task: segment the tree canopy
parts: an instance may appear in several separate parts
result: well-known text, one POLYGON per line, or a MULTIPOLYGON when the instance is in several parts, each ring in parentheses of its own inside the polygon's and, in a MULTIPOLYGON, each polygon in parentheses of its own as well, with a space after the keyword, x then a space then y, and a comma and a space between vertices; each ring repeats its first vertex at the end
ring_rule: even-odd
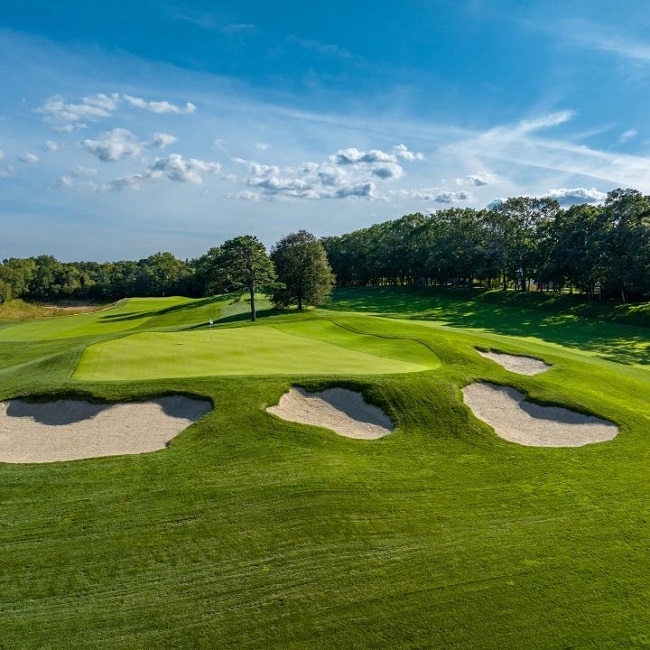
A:
POLYGON ((251 310, 251 320, 255 321, 257 317, 255 298, 256 291, 270 289, 275 283, 276 279, 275 270, 263 244, 256 237, 249 235, 234 238, 225 242, 216 256, 216 275, 224 288, 229 291, 240 288, 248 288, 251 310))
POLYGON ((305 306, 322 304, 330 298, 334 284, 334 277, 323 244, 312 234, 304 230, 283 237, 272 249, 270 257, 274 264, 279 282, 271 295, 273 303, 279 307, 287 307, 294 304, 302 311, 305 306))
POLYGON ((344 286, 384 284, 430 286, 473 286, 476 281, 487 287, 514 288, 525 292, 534 285, 537 290, 577 290, 593 297, 639 300, 650 296, 650 197, 630 189, 609 192, 604 205, 574 205, 565 210, 552 198, 511 197, 489 209, 451 208, 428 215, 414 214, 335 237, 327 237, 322 240, 339 284, 344 286))

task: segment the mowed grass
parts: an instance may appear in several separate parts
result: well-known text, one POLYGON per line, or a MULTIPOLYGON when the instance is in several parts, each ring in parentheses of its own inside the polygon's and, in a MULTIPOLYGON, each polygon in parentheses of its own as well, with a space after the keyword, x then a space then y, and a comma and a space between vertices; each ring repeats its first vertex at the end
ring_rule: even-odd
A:
MULTIPOLYGON (((359 307, 401 318, 379 318, 354 309, 354 291, 322 313, 269 315, 253 326, 239 319, 239 308, 225 298, 212 335, 242 336, 249 347, 262 330, 277 334, 291 345, 327 345, 328 356, 353 352, 385 362, 415 363, 418 357, 438 360, 428 370, 399 374, 267 375, 107 380, 106 376, 84 381, 71 377, 85 351, 151 335, 211 343, 204 316, 215 305, 186 303, 171 311, 131 309, 134 320, 148 318, 136 334, 121 330, 75 338, 0 343, 0 399, 20 394, 86 394, 113 401, 177 392, 210 397, 216 409, 172 441, 167 450, 142 455, 27 466, 0 464, 0 649, 231 648, 255 649, 404 648, 498 649, 505 648, 646 648, 650 643, 650 481, 650 374, 645 370, 643 348, 630 348, 620 330, 604 328, 585 356, 579 342, 592 318, 563 322, 567 345, 548 323, 545 337, 529 336, 528 324, 549 314, 502 304, 496 320, 493 305, 469 302, 469 323, 460 319, 461 301, 451 293, 445 317, 445 295, 419 296, 420 306, 454 327, 414 319, 383 292, 358 291, 359 307), (622 427, 619 436, 609 443, 571 449, 529 448, 502 441, 463 406, 460 387, 478 379, 515 386, 539 402, 564 405, 608 418, 622 427), (360 391, 390 414, 398 428, 392 436, 373 442, 346 439, 319 428, 285 422, 265 412, 294 382, 315 391, 335 384, 360 391), (477 346, 542 357, 554 367, 539 376, 522 378, 477 355, 477 346), (381 356, 385 346, 398 345, 399 356, 381 356), (624 354, 616 355, 617 335, 624 354)), ((264 368, 273 345, 258 350, 258 367, 264 368)))
POLYGON ((142 333, 92 345, 85 349, 73 378, 81 381, 142 380, 176 377, 235 375, 374 375, 423 371, 439 365, 437 357, 428 349, 409 340, 395 340, 385 341, 376 337, 359 335, 329 323, 322 323, 317 331, 307 323, 294 326, 223 329, 168 333, 142 333), (327 341, 328 334, 334 334, 332 343, 327 341))
POLYGON ((121 301, 112 306, 95 312, 55 318, 43 318, 14 323, 0 329, 0 341, 25 341, 52 340, 69 338, 99 336, 152 327, 162 329, 181 325, 207 323, 211 318, 220 319, 222 310, 227 309, 231 300, 222 298, 196 300, 180 297, 167 298, 132 298, 121 301))

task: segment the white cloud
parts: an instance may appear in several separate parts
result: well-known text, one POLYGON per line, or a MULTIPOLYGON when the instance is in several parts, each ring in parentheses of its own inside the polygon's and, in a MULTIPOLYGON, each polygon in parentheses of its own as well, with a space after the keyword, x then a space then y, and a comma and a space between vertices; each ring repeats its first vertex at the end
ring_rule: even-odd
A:
POLYGON ((404 144, 394 146, 391 154, 378 149, 373 149, 367 152, 361 151, 356 148, 341 149, 327 159, 329 163, 336 166, 350 166, 360 171, 366 170, 370 175, 384 180, 401 178, 404 174, 404 170, 398 161, 412 162, 425 159, 423 155, 419 153, 411 152, 404 144))
POLYGON ((374 196, 376 185, 368 180, 367 182, 363 182, 346 186, 338 189, 336 193, 336 198, 347 198, 351 197, 362 198, 370 198, 374 196))
POLYGON ((395 163, 389 163, 382 165, 374 166, 371 171, 372 175, 377 177, 383 180, 400 178, 404 175, 404 171, 402 167, 395 163))
POLYGON ((226 198, 236 198, 241 200, 258 202, 263 198, 261 193, 257 192, 246 191, 242 191, 234 195, 226 198))
POLYGON ((94 176, 98 174, 97 169, 93 168, 83 167, 85 166, 79 166, 72 172, 72 176, 77 177, 85 177, 94 176))
POLYGON ((573 175, 586 176, 620 186, 644 188, 648 187, 648 158, 596 150, 567 140, 544 137, 536 131, 563 124, 575 114, 570 111, 564 111, 509 125, 499 126, 441 147, 440 154, 450 160, 455 159, 465 165, 487 166, 495 160, 520 165, 528 169, 535 168, 573 175))
POLYGON ((353 147, 342 149, 329 156, 321 163, 307 162, 295 167, 281 167, 277 165, 268 165, 233 157, 232 163, 247 166, 248 174, 244 181, 251 189, 246 193, 240 193, 235 196, 246 200, 273 199, 308 199, 312 200, 350 198, 363 198, 380 199, 386 196, 376 192, 377 188, 376 182, 384 182, 400 178, 404 175, 404 168, 398 163, 398 159, 409 161, 423 160, 423 156, 410 151, 403 145, 397 145, 391 154, 375 148, 365 152, 353 147))
POLYGON ((83 128, 85 119, 92 121, 102 118, 106 118, 110 116, 117 106, 117 96, 113 95, 109 96, 103 94, 92 97, 83 97, 80 103, 66 103, 62 96, 52 97, 33 111, 43 115, 46 121, 53 124, 61 131, 68 132, 76 128, 83 128))
POLYGON ((422 188, 418 189, 407 189, 391 190, 388 195, 404 198, 426 201, 434 201, 439 194, 439 190, 432 188, 422 188))
POLYGON ((58 151, 63 148, 63 144, 60 142, 52 140, 47 140, 41 147, 42 151, 53 152, 58 151))
POLYGON ((166 158, 157 160, 149 167, 146 176, 154 180, 159 180, 163 178, 178 182, 198 184, 202 183, 201 173, 218 173, 221 169, 221 164, 214 162, 208 162, 196 159, 185 160, 180 154, 171 154, 166 158))
POLYGON ((143 99, 129 95, 122 95, 123 98, 129 105, 158 114, 168 113, 179 114, 190 114, 196 112, 196 106, 190 102, 186 102, 184 107, 180 107, 165 100, 161 101, 147 101, 143 99))
POLYGON ((424 160, 425 158, 423 154, 418 152, 413 152, 408 149, 404 144, 400 144, 393 147, 393 151, 395 156, 400 159, 405 161, 412 162, 418 160, 424 160))
POLYGON ((487 210, 491 210, 499 206, 504 203, 506 199, 501 197, 497 197, 491 201, 486 205, 487 210))
POLYGON ((17 158, 21 162, 29 164, 34 164, 39 162, 39 160, 38 156, 30 152, 25 152, 25 153, 17 158))
POLYGON ((266 143, 258 142, 259 143, 255 143, 255 147, 259 150, 261 151, 265 151, 269 150, 270 146, 270 145, 266 143))
POLYGON ((151 141, 140 140, 137 136, 127 129, 116 128, 111 131, 100 134, 99 139, 87 139, 81 142, 82 147, 88 152, 96 156, 103 162, 113 162, 128 158, 137 157, 145 150, 151 148, 164 148, 178 141, 174 135, 163 133, 154 133, 151 141))
POLYGON ((0 150, 0 161, 4 159, 5 158, 5 154, 4 151, 0 150))
POLYGON ((492 182, 492 177, 487 174, 477 174, 473 175, 469 175, 467 178, 467 182, 471 185, 478 187, 488 185, 492 182))
POLYGON ((59 187, 70 188, 75 186, 75 180, 70 176, 59 176, 55 181, 55 185, 59 187))
POLYGON ((92 96, 83 97, 82 102, 88 106, 92 106, 110 113, 116 110, 119 104, 120 98, 119 94, 115 93, 108 95, 102 93, 92 96))
POLYGON ((629 33, 621 33, 614 30, 609 26, 600 25, 593 22, 581 19, 576 19, 563 22, 560 32, 554 23, 542 26, 547 31, 551 31, 563 38, 588 48, 612 53, 622 58, 637 62, 646 63, 650 62, 650 45, 647 40, 641 41, 637 40, 629 33))
MULTIPOLYGON (((507 134, 509 130, 515 135, 523 135, 537 131, 554 127, 570 121, 575 115, 574 111, 567 110, 547 114, 536 118, 521 121, 513 127, 506 127, 503 131, 507 134)), ((494 130, 499 131, 500 127, 494 130)))
POLYGON ((394 155, 375 149, 365 152, 360 151, 356 148, 349 148, 340 150, 329 159, 334 163, 340 165, 350 165, 369 164, 391 162, 396 162, 396 158, 394 155))
POLYGON ((90 191, 98 191, 98 186, 96 183, 88 181, 81 181, 77 180, 78 176, 82 176, 75 171, 70 175, 62 175, 55 179, 54 186, 66 189, 74 189, 90 191))
POLYGON ((162 133, 154 133, 152 141, 150 146, 157 148, 164 148, 179 141, 176 137, 170 134, 162 133))
POLYGON ((620 143, 624 143, 634 138, 638 135, 638 131, 635 129, 629 129, 621 133, 618 140, 620 143))
POLYGON ((546 196, 557 200, 562 206, 586 203, 602 203, 606 198, 608 193, 597 190, 597 188, 577 188, 569 189, 565 188, 553 189, 548 190, 546 196))
POLYGON ((432 199, 438 203, 448 204, 457 203, 463 202, 471 199, 471 193, 464 191, 453 192, 449 191, 445 191, 440 193, 432 199))
POLYGON ((15 169, 12 165, 8 165, 8 166, 1 168, 0 169, 0 179, 6 179, 10 178, 14 175, 15 169))
POLYGON ((221 165, 216 162, 210 162, 197 159, 184 159, 180 154, 171 154, 165 158, 156 159, 143 173, 138 173, 114 179, 97 188, 101 191, 120 191, 128 189, 140 190, 149 182, 169 181, 199 185, 203 182, 202 174, 218 174, 221 170, 221 165))
POLYGON ((54 125, 55 130, 65 133, 69 133, 76 129, 87 128, 86 122, 92 122, 112 116, 119 108, 124 100, 129 106, 159 114, 169 113, 176 114, 190 114, 196 112, 196 106, 190 102, 186 102, 184 106, 179 106, 168 101, 150 101, 137 97, 115 93, 109 94, 102 93, 84 97, 78 102, 66 102, 62 96, 53 96, 33 111, 44 116, 45 121, 54 125))
POLYGON ((142 189, 146 178, 140 174, 134 174, 127 177, 121 177, 112 180, 108 183, 99 187, 99 191, 122 191, 128 189, 138 190, 142 189))
POLYGON ((213 139, 213 144, 217 149, 224 150, 227 143, 228 142, 224 139, 215 139, 214 141, 213 139))
POLYGON ((146 146, 145 142, 139 140, 133 133, 126 129, 116 128, 111 131, 101 134, 100 139, 95 140, 87 139, 81 142, 83 149, 96 156, 103 162, 114 162, 126 158, 138 156, 146 146))

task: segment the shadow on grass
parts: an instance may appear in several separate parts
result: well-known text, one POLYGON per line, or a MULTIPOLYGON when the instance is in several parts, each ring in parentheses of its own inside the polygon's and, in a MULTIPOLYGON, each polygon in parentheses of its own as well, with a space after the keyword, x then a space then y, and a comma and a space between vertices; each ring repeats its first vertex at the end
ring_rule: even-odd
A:
POLYGON ((502 298, 491 292, 464 290, 434 290, 381 287, 370 289, 346 289, 337 291, 333 302, 327 305, 327 309, 375 313, 388 317, 414 320, 437 321, 450 327, 479 329, 495 334, 520 337, 534 337, 544 341, 593 352, 607 360, 625 364, 650 365, 650 331, 648 327, 609 321, 587 316, 588 312, 616 317, 618 306, 592 306, 566 296, 524 296, 503 294, 502 298))
MULTIPOLYGON (((223 317, 224 318, 214 319, 214 326, 219 325, 237 323, 241 323, 243 324, 252 322, 251 317, 250 310, 246 310, 223 317)), ((263 308, 256 311, 258 321, 268 317, 282 314, 285 312, 272 308, 263 308)), ((185 331, 200 330, 205 329, 209 327, 209 322, 203 322, 183 328, 185 331)))
POLYGON ((145 318, 158 317, 182 312, 189 313, 195 310, 206 306, 219 300, 222 296, 215 296, 196 300, 186 303, 163 308, 157 310, 138 312, 130 312, 115 314, 107 314, 102 316, 100 320, 112 322, 117 322, 135 320, 145 318))

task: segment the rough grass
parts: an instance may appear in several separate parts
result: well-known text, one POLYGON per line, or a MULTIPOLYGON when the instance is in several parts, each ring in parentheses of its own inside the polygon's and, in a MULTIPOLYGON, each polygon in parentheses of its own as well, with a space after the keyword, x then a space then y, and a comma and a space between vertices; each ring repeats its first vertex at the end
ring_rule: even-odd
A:
MULTIPOLYGON (((602 337, 589 344, 583 317, 542 326, 549 314, 518 306, 468 303, 451 296, 445 313, 444 295, 422 296, 418 307, 427 322, 330 311, 307 314, 270 315, 251 327, 236 313, 220 313, 213 335, 220 329, 254 337, 262 327, 315 346, 325 342, 340 354, 361 349, 341 344, 353 341, 384 363, 374 342, 410 341, 408 354, 435 354, 441 365, 433 371, 390 375, 215 377, 137 381, 78 381, 69 378, 87 346, 138 338, 123 328, 96 332, 96 321, 78 338, 22 339, 0 343, 0 395, 86 392, 106 400, 131 399, 177 391, 210 397, 216 409, 174 440, 167 450, 144 455, 29 466, 0 465, 0 648, 468 648, 645 648, 650 642, 649 544, 650 540, 650 419, 647 413, 650 378, 643 347, 629 346, 621 324, 596 322, 602 337), (463 407, 459 388, 476 379, 512 385, 539 402, 564 405, 614 420, 622 430, 613 442, 572 449, 536 449, 504 442, 463 407), (263 412, 294 382, 315 390, 334 384, 361 391, 388 412, 399 427, 394 435, 372 442, 350 440, 318 428, 284 422, 263 412), (541 357, 554 368, 533 378, 515 375, 475 353, 476 346, 541 357), (343 335, 332 319, 360 338, 343 335)), ((143 304, 122 306, 141 332, 177 329, 173 336, 210 336, 204 325, 211 303, 143 304)), ((416 316, 389 296, 359 291, 359 307, 389 315, 416 316)), ((346 293, 341 309, 353 312, 354 293, 346 293)))
POLYGON ((86 313, 100 309, 103 305, 94 305, 77 302, 63 302, 59 304, 44 304, 29 302, 19 299, 15 299, 8 302, 0 303, 0 325, 14 321, 41 318, 47 318, 86 313))

